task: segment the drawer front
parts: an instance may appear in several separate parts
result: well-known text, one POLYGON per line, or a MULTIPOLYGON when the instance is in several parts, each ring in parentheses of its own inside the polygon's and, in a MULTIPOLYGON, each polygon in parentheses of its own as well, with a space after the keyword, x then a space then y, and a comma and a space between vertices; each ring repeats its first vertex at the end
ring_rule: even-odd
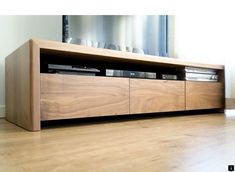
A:
POLYGON ((186 110, 207 109, 220 108, 224 108, 224 90, 223 83, 217 82, 202 82, 186 81, 186 110))
POLYGON ((88 117, 95 116, 104 116, 109 115, 128 114, 129 112, 129 78, 115 78, 87 76, 68 75, 50 74, 41 74, 41 120, 63 119, 70 118, 88 117))
POLYGON ((185 81, 180 81, 158 80, 136 79, 130 79, 130 113, 146 113, 157 112, 174 111, 185 110, 185 81))

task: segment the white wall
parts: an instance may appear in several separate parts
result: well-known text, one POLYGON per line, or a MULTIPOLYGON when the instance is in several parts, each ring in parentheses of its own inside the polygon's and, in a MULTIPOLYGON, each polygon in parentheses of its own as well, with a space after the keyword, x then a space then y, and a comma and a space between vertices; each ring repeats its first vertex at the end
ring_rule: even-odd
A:
POLYGON ((5 66, 5 61, 4 63, 5 57, 9 54, 22 44, 31 38, 44 39, 59 41, 63 40, 62 39, 62 16, 58 15, 59 16, 0 16, 0 73, 0 117, 6 116, 5 115, 5 66))
POLYGON ((174 34, 175 41, 175 57, 195 61, 221 64, 225 64, 226 94, 226 98, 235 98, 235 46, 234 42, 235 38, 235 33, 234 16, 230 15, 221 14, 215 15, 210 15, 210 13, 202 15, 201 16, 199 11, 197 14, 193 14, 175 15, 175 36, 174 34))

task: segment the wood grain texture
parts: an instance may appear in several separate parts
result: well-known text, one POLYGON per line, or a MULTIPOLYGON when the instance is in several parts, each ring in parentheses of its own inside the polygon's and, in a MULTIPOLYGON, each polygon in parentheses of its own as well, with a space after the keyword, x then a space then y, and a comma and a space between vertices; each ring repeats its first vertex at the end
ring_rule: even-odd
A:
MULTIPOLYGON (((72 79, 70 84, 70 80, 65 78, 63 81, 57 78, 52 79, 53 83, 48 84, 48 88, 57 85, 57 88, 60 89, 57 95, 51 90, 47 93, 40 90, 46 85, 40 85, 41 78, 40 69, 40 56, 46 58, 55 55, 55 57, 68 57, 90 60, 105 62, 110 62, 114 61, 119 64, 132 63, 136 65, 147 65, 165 67, 178 68, 182 69, 187 66, 218 69, 219 75, 219 86, 212 87, 208 87, 209 92, 206 94, 208 90, 200 89, 202 87, 195 87, 199 90, 194 92, 194 86, 192 89, 188 84, 188 96, 185 97, 190 101, 186 105, 188 110, 193 109, 216 108, 224 108, 224 90, 225 86, 224 77, 224 66, 220 65, 196 63, 170 58, 163 58, 154 56, 123 52, 82 46, 42 40, 30 40, 23 45, 6 58, 6 113, 7 120, 31 131, 36 131, 40 130, 40 124, 41 120, 72 118, 78 117, 76 113, 79 109, 79 117, 128 114, 130 109, 132 109, 130 113, 136 113, 155 112, 184 110, 181 105, 185 103, 182 98, 185 94, 183 91, 181 84, 171 84, 165 81, 159 81, 160 84, 156 84, 158 81, 144 80, 143 84, 136 80, 137 86, 133 85, 134 91, 129 92, 129 79, 125 78, 116 78, 94 77, 94 80, 86 79, 79 80, 79 82, 72 79), (79 87, 85 90, 88 97, 80 91, 76 89, 75 94, 83 94, 81 99, 72 97, 75 96, 60 88, 65 85, 69 88, 74 89, 73 83, 79 83, 79 87), (157 95, 163 100, 158 106, 155 106, 157 95), (129 94, 133 95, 131 108, 129 105, 129 94), (149 102, 145 108, 142 98, 149 102), (95 105, 94 109, 90 108, 88 101, 95 105), (73 102, 73 108, 68 108, 71 99, 73 102), (173 88, 172 92, 168 93, 166 87, 173 88), (94 88, 86 87, 85 84, 94 86, 94 88), (196 101, 197 93, 200 101, 196 101), (164 98, 163 91, 167 92, 164 98), (62 108, 64 104, 66 104, 66 108, 62 108), (41 95, 45 96, 41 100, 41 95), (146 95, 141 94, 145 91, 146 95), (175 91, 180 89, 179 93, 175 91), (97 92, 94 91, 96 86, 97 92), (168 107, 166 99, 168 99, 168 107), (111 89, 115 90, 112 93, 111 89), (68 97, 62 98, 66 95, 68 97), (43 107, 40 107, 42 103, 43 107)), ((131 82, 135 82, 134 78, 131 82)), ((172 82, 177 83, 177 81, 172 82)))
POLYGON ((41 119, 44 120, 60 119, 84 117, 99 116, 114 115, 129 114, 129 79, 127 78, 98 77, 88 76, 65 75, 53 74, 41 74, 41 119))
POLYGON ((226 172, 228 164, 234 164, 235 146, 235 119, 233 113, 233 118, 222 114, 205 114, 201 115, 155 118, 138 120, 118 121, 118 117, 113 123, 107 122, 96 124, 92 123, 92 125, 76 123, 72 125, 67 124, 44 127, 41 132, 29 133, 7 122, 3 119, 0 119, 0 172, 68 172, 150 172, 226 172))
POLYGON ((224 108, 224 87, 223 83, 217 82, 200 82, 186 81, 186 110, 199 109, 203 109, 220 108, 224 108))
POLYGON ((140 55, 140 54, 124 52, 112 50, 97 48, 90 47, 78 45, 64 43, 51 41, 41 40, 33 40, 41 49, 50 50, 54 50, 66 53, 66 52, 73 53, 74 56, 78 56, 80 54, 86 54, 88 59, 92 56, 90 55, 96 55, 92 57, 95 58, 101 59, 104 57, 108 57, 108 59, 112 58, 112 60, 129 61, 131 61, 140 64, 144 64, 148 63, 161 65, 174 66, 185 66, 198 67, 207 68, 220 69, 224 69, 224 65, 208 64, 191 62, 173 58, 166 58, 157 56, 145 55, 140 55))
POLYGON ((31 129, 32 127, 32 119, 30 105, 30 46, 29 42, 27 42, 7 57, 6 56, 5 63, 5 92, 6 114, 6 118, 7 120, 27 129, 31 129))
POLYGON ((33 82, 34 77, 39 74, 39 62, 35 59, 39 59, 39 56, 36 56, 33 51, 32 47, 36 48, 31 40, 20 47, 5 59, 5 77, 6 97, 5 95, 6 103, 6 119, 11 122, 26 129, 31 131, 35 131, 40 130, 40 111, 38 111, 38 104, 35 103, 38 98, 33 92, 37 91, 37 93, 40 93, 40 90, 35 90, 35 89, 39 83, 33 82), (37 71, 34 69, 38 69, 37 71))
POLYGON ((130 79, 130 113, 140 113, 159 112, 174 111, 181 110, 185 110, 185 82, 183 81, 176 81, 158 80, 136 79, 130 79))
POLYGON ((28 129, 32 128, 32 119, 30 105, 30 49, 30 44, 31 43, 27 42, 7 57, 6 56, 5 63, 5 82, 6 86, 5 91, 6 97, 5 95, 6 109, 6 119, 20 126, 28 129))
POLYGON ((40 49, 36 43, 32 40, 30 40, 30 63, 30 84, 31 90, 30 88, 31 99, 30 103, 31 107, 32 123, 32 131, 36 131, 40 130, 41 113, 40 112, 40 49))

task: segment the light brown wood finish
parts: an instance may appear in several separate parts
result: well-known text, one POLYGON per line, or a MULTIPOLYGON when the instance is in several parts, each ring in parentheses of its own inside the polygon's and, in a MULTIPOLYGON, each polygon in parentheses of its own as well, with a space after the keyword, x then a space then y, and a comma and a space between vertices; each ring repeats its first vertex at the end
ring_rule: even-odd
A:
POLYGON ((218 72, 219 79, 219 83, 221 83, 222 89, 222 103, 221 101, 222 105, 222 108, 226 109, 226 105, 225 90, 226 87, 225 82, 225 70, 220 70, 216 71, 218 72))
POLYGON ((41 132, 30 133, 9 123, 0 118, 0 172, 63 172, 67 171, 72 172, 84 172, 91 171, 100 172, 142 172, 226 172, 228 164, 234 164, 235 150, 235 118, 228 118, 223 114, 204 114, 203 115, 172 117, 147 119, 126 121, 127 122, 103 123, 88 125, 79 125, 79 122, 72 125, 63 125, 63 127, 56 126, 48 128, 43 128, 41 132))
MULTIPOLYGON (((62 57, 65 58, 68 56, 74 59, 79 58, 77 59, 84 58, 87 60, 96 60, 104 62, 112 62, 112 60, 120 64, 128 62, 137 65, 145 65, 167 67, 179 67, 182 69, 186 66, 192 66, 197 67, 218 69, 220 72, 220 82, 224 89, 224 65, 219 65, 194 63, 171 58, 164 58, 146 55, 142 55, 131 53, 88 47, 57 42, 40 40, 30 40, 6 58, 6 119, 26 129, 33 131, 40 130, 40 125, 41 119, 55 119, 54 117, 45 118, 40 112, 47 110, 45 105, 42 109, 40 106, 41 96, 40 86, 40 56, 45 53, 44 59, 48 56, 62 57)), ((114 113, 107 114, 110 110, 104 113, 99 111, 95 114, 100 114, 115 115, 118 108, 120 108, 118 112, 126 114, 123 104, 119 103, 114 111, 114 113)), ((172 105, 164 110, 165 111, 181 110, 181 108, 177 108, 181 102, 176 102, 176 105, 172 105)), ((162 104, 158 108, 151 105, 149 110, 145 110, 142 112, 151 112, 155 109, 161 111, 164 103, 165 99, 162 104)), ((88 108, 85 114, 86 115, 80 114, 82 116, 94 116, 88 112, 88 108)), ((135 108, 138 113, 142 111, 143 107, 135 108)), ((135 101, 133 107, 137 106, 139 102, 135 101)), ((193 107, 189 104, 187 109, 193 109, 193 107)), ((111 83, 114 79, 108 78, 111 83)), ((124 101, 129 103, 129 96, 128 99, 124 101)), ((110 95, 114 93, 109 90, 110 95)), ((224 90, 223 91, 222 98, 224 98, 224 90)), ((215 108, 220 105, 215 104, 215 108)), ((75 113, 71 114, 74 118, 75 113)), ((124 98, 123 94, 119 95, 124 98)), ((134 109, 131 113, 135 113, 134 109)), ((123 84, 121 81, 119 84, 123 84)), ((174 102, 175 100, 169 100, 174 102)), ((195 109, 198 109, 197 105, 195 109)), ((60 116, 56 120, 62 117, 60 116)), ((200 108, 201 110, 204 106, 200 108)), ((143 85, 142 89, 144 89, 143 85)), ((211 104, 210 108, 212 108, 211 104)))
POLYGON ((34 107, 39 108, 37 104, 33 104, 33 100, 37 99, 39 97, 34 97, 32 94, 36 85, 32 85, 32 79, 35 77, 31 74, 37 75, 35 74, 39 74, 34 70, 36 65, 34 61, 37 57, 32 56, 31 52, 32 42, 29 41, 20 47, 10 55, 6 59, 5 71, 6 85, 6 114, 7 114, 6 118, 7 120, 16 124, 26 129, 31 130, 40 130, 40 121, 39 119, 40 113, 35 111, 34 107))
POLYGON ((224 88, 223 83, 217 82, 200 82, 186 81, 186 110, 197 109, 203 109, 220 108, 224 108, 224 88))
POLYGON ((79 56, 79 54, 86 54, 88 59, 90 55, 95 55, 97 58, 102 59, 102 57, 107 57, 110 59, 124 61, 122 60, 132 61, 141 64, 145 64, 147 63, 164 65, 171 66, 187 66, 196 67, 207 68, 220 69, 224 69, 223 65, 210 64, 198 63, 177 59, 171 58, 166 58, 158 56, 144 55, 133 53, 124 52, 112 50, 83 46, 79 45, 69 44, 58 42, 42 40, 33 40, 34 43, 38 45, 41 49, 51 50, 55 50, 65 52, 73 53, 74 56, 79 56))
POLYGON ((30 81, 31 87, 30 92, 31 96, 31 100, 30 104, 31 108, 32 124, 33 126, 31 130, 33 131, 37 131, 41 129, 40 122, 41 115, 40 110, 40 49, 36 43, 34 41, 30 40, 30 81))
POLYGON ((74 118, 97 116, 99 116, 129 114, 129 79, 127 78, 97 77, 91 76, 62 75, 56 74, 41 74, 41 119, 44 120, 74 118))
POLYGON ((159 80, 137 79, 130 79, 130 113, 139 113, 160 112, 184 110, 185 110, 185 81, 181 81, 159 80))
POLYGON ((6 119, 20 126, 23 126, 27 128, 32 128, 31 124, 32 120, 30 113, 30 78, 30 68, 29 70, 30 62, 30 47, 29 42, 27 42, 6 58, 5 71, 5 78, 6 87, 5 91, 6 97, 5 95, 6 101, 6 115, 7 113, 6 119))

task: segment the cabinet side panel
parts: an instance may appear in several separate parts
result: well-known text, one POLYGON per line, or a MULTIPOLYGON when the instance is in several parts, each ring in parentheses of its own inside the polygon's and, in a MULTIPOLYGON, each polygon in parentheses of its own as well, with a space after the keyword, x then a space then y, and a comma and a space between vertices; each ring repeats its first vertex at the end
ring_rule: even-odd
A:
POLYGON ((7 57, 6 56, 5 63, 5 74, 6 82, 5 80, 6 93, 5 97, 6 101, 6 119, 11 122, 26 129, 31 130, 32 128, 32 118, 30 104, 30 44, 31 43, 27 42, 7 57))
POLYGON ((41 125, 40 102, 40 47, 32 40, 30 40, 30 81, 31 81, 30 83, 31 101, 30 99, 31 106, 30 104, 31 109, 32 121, 32 131, 37 131, 41 129, 41 125))

